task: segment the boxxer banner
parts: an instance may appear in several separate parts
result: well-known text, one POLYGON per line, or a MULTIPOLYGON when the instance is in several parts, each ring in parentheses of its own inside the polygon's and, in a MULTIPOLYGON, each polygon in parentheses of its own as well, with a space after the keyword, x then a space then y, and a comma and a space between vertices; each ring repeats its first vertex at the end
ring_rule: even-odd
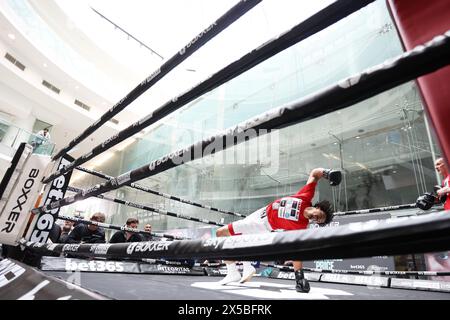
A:
POLYGON ((21 171, 16 183, 7 200, 0 217, 0 243, 12 245, 16 245, 18 240, 22 237, 30 217, 31 213, 30 211, 35 204, 42 187, 42 181, 45 170, 50 161, 50 157, 41 155, 33 154, 28 158, 21 171))
MULTIPOLYGON (((60 207, 52 210, 40 213, 39 215, 34 216, 30 227, 25 238, 34 242, 45 243, 47 240, 54 224, 58 217, 60 207)), ((70 171, 64 175, 60 176, 48 184, 45 189, 43 198, 41 205, 47 205, 64 197, 69 184, 72 173, 72 171, 70 171)), ((64 155, 60 160, 55 163, 52 172, 59 170, 71 163, 75 159, 68 155, 64 155)))

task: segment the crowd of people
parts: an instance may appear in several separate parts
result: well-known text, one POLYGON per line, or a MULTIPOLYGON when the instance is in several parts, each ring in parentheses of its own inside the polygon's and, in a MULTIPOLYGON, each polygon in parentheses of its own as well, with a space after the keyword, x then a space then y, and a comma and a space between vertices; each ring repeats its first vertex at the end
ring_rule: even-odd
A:
MULTIPOLYGON (((105 231, 103 228, 93 224, 75 223, 71 221, 65 221, 62 226, 55 224, 56 231, 52 232, 52 236, 50 240, 55 243, 106 243, 105 231)), ((127 231, 123 230, 115 232, 111 237, 108 242, 111 243, 139 242, 144 241, 151 241, 152 237, 151 232, 153 227, 149 224, 146 224, 144 230, 148 233, 140 233, 127 231)), ((104 214, 98 211, 91 216, 90 221, 104 223, 106 218, 104 214)), ((138 229, 139 221, 137 218, 128 218, 125 225, 127 228, 138 229)))
MULTIPOLYGON (((60 220, 54 224, 49 234, 48 241, 53 243, 68 244, 80 244, 84 243, 89 244, 112 243, 137 242, 157 240, 152 238, 152 225, 146 224, 144 228, 145 233, 132 232, 123 230, 115 232, 108 241, 106 240, 105 229, 93 224, 77 223, 66 220, 62 221, 60 220)), ((0 252, 2 257, 14 259, 25 263, 31 266, 39 267, 41 262, 42 254, 36 252, 28 248, 21 248, 21 246, 12 246, 2 244, 0 252)), ((106 218, 104 213, 96 212, 90 217, 90 221, 95 222, 104 223, 106 218)), ((139 224, 139 220, 135 218, 128 218, 125 225, 129 229, 138 229, 139 224)), ((78 256, 72 255, 66 255, 67 257, 78 258, 78 256)), ((82 215, 75 217, 83 219, 82 215)), ((55 253, 54 256, 60 256, 55 253)))

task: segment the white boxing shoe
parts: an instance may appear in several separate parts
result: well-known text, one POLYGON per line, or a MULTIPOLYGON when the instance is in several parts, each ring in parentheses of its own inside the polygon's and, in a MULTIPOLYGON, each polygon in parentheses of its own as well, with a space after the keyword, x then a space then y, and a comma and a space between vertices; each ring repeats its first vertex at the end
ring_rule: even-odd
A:
POLYGON ((250 280, 256 272, 256 269, 251 265, 248 266, 244 265, 244 268, 242 277, 239 282, 242 283, 244 283, 250 280))
POLYGON ((220 281, 219 282, 220 285, 226 285, 233 282, 239 282, 241 278, 241 274, 236 270, 228 272, 228 273, 225 278, 220 281))

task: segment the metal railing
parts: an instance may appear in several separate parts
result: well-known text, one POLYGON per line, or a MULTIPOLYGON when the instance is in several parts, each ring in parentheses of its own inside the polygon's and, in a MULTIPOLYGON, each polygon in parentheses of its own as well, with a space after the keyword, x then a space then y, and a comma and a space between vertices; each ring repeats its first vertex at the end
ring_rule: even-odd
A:
POLYGON ((3 146, 3 148, 0 148, 0 153, 8 153, 8 149, 16 150, 20 144, 20 143, 25 142, 33 146, 33 153, 45 155, 52 155, 55 149, 55 144, 48 139, 40 135, 32 133, 9 122, 2 119, 0 119, 0 147, 3 146))

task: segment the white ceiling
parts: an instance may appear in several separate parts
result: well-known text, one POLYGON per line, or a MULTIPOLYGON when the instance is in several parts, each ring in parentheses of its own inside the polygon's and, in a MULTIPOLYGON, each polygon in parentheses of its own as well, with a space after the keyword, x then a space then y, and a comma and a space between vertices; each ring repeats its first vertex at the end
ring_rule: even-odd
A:
MULTIPOLYGON (((107 101, 117 102, 203 30, 235 4, 237 0, 218 0, 214 1, 200 0, 154 0, 150 1, 136 0, 76 0, 29 0, 33 7, 50 27, 67 43, 85 58, 117 81, 118 87, 110 92, 107 101), (91 7, 98 11, 163 56, 164 60, 137 45, 135 41, 131 40, 94 12, 91 7)), ((312 2, 308 1, 274 0, 265 0, 190 57, 130 106, 127 110, 143 117, 181 93, 187 90, 210 75, 278 34, 287 30, 332 1, 324 0, 312 2)))
MULTIPOLYGON (((1 84, 4 92, 8 91, 17 98, 15 102, 32 101, 32 112, 35 117, 52 124, 58 149, 65 145, 116 103, 199 33, 235 4, 237 0, 218 0, 214 1, 200 0, 154 0, 150 1, 136 0, 29 0, 22 3, 29 6, 46 28, 84 59, 113 84, 105 90, 88 85, 58 62, 50 58, 49 52, 42 42, 35 39, 22 26, 19 15, 10 8, 7 0, 1 0, 0 5, 0 42, 4 50, 11 53, 28 67, 24 75, 2 60, 1 84), (129 40, 90 8, 97 10, 142 41, 163 56, 163 60, 129 40), (55 96, 40 85, 42 79, 48 80, 62 90, 61 97, 55 96), (89 113, 73 105, 74 97, 93 107, 89 113), (15 40, 9 39, 9 34, 15 34, 15 40)), ((138 120, 174 97, 187 90, 210 75, 271 38, 288 29, 332 1, 328 0, 315 1, 265 0, 196 53, 116 117, 120 122, 119 126, 108 124, 73 152, 74 157, 85 153, 94 145, 100 143, 119 130, 138 120)), ((16 104, 12 101, 6 102, 4 98, 0 110, 14 109, 16 104)), ((95 81, 95 73, 85 75, 95 81)))

